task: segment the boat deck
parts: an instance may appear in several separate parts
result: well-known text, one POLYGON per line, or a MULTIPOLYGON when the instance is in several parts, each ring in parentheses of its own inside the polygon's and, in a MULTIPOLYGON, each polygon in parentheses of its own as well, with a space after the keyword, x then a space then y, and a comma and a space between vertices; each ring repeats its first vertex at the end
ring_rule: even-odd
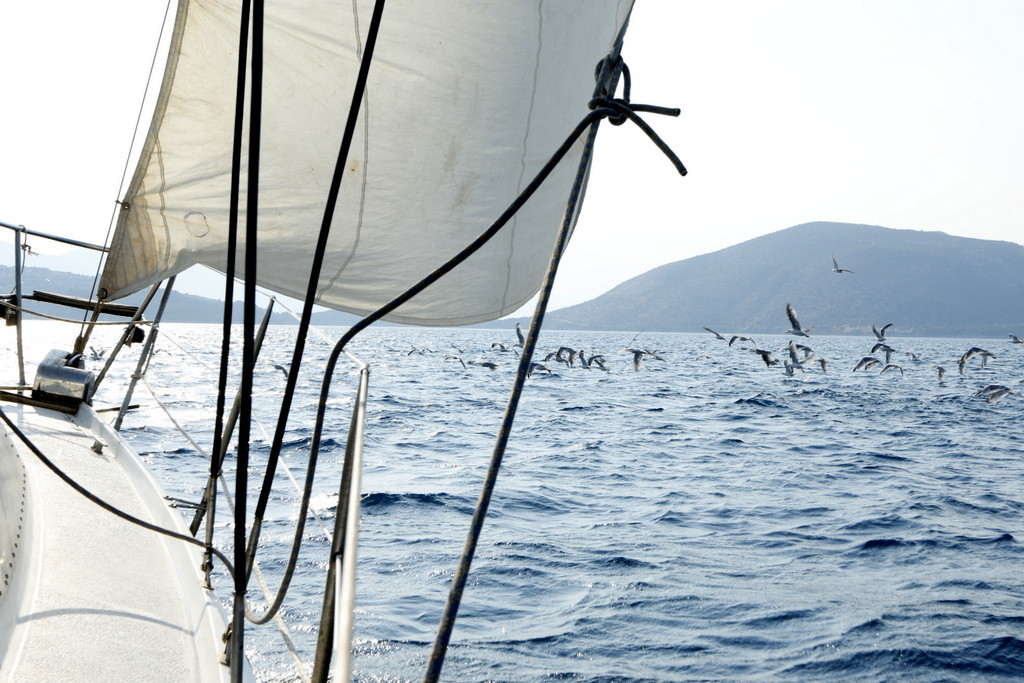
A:
MULTIPOLYGON (((63 482, 0 423, 0 456, 8 457, 12 447, 20 453, 26 469, 26 507, 22 539, 9 589, 0 604, 0 641, 6 641, 6 648, 0 648, 0 681, 160 680, 226 680, 228 669, 218 663, 225 623, 211 592, 200 589, 199 549, 133 525, 93 504, 63 482)), ((160 490, 134 454, 117 449, 117 438, 93 411, 85 405, 76 418, 44 409, 5 403, 0 406, 43 453, 81 485, 112 505, 155 524, 180 530, 180 516, 167 507, 160 490), (96 428, 104 445, 99 454, 92 449, 96 439, 89 430, 96 428)))

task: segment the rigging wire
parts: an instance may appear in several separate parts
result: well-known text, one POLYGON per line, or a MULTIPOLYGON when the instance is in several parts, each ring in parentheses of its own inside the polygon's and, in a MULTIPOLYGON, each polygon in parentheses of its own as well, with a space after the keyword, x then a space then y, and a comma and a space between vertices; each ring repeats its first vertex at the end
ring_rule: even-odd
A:
MULTIPOLYGON (((127 177, 132 154, 140 129, 146 101, 150 91, 163 38, 173 0, 167 0, 157 39, 147 77, 135 124, 123 167, 117 196, 121 198, 126 190, 125 183, 127 177)), ((111 233, 116 222, 115 217, 124 207, 122 200, 117 200, 109 218, 107 231, 103 243, 104 247, 109 247, 110 243, 111 233)), ((104 260, 102 256, 97 262, 97 267, 91 290, 95 293, 101 273, 101 267, 104 260)), ((85 327, 85 313, 83 317, 79 334, 83 335, 85 327)))
POLYGON ((579 200, 587 173, 600 118, 591 124, 565 213, 530 325, 524 340, 516 375, 479 497, 473 515, 470 527, 442 616, 424 680, 429 682, 438 680, 470 569, 502 462, 526 379, 529 374, 536 345, 559 264, 579 209, 579 200))

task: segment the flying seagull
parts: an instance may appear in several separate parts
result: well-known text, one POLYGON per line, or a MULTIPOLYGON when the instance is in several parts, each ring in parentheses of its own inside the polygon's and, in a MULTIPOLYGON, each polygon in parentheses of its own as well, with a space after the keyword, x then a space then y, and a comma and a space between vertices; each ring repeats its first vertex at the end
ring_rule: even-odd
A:
POLYGON ((517 344, 514 345, 518 347, 523 347, 525 340, 523 332, 521 328, 520 323, 517 322, 515 328, 518 340, 517 344))
POLYGON ((890 362, 892 354, 896 351, 884 342, 878 342, 871 348, 870 354, 874 354, 876 352, 880 350, 885 353, 885 361, 887 365, 890 362))
POLYGON ((708 327, 705 326, 702 328, 714 335, 717 340, 727 341, 724 336, 708 327))
POLYGON ((790 323, 791 329, 786 332, 788 334, 794 334, 794 335, 807 337, 806 332, 802 329, 795 312, 791 304, 787 303, 786 310, 790 323))
POLYGON ((546 366, 540 363, 535 362, 531 362, 528 367, 527 372, 528 377, 532 375, 535 371, 540 371, 547 372, 549 375, 552 374, 550 369, 546 366))
POLYGON ((846 269, 840 268, 837 262, 836 258, 834 254, 832 254, 833 267, 832 272, 839 274, 844 273, 844 272, 853 274, 853 271, 846 269))
POLYGON ((867 370, 871 368, 876 365, 880 364, 879 360, 870 356, 867 356, 862 358, 860 362, 854 367, 853 371, 856 371, 860 369, 867 370))
POLYGON ((896 364, 887 363, 880 372, 880 374, 884 374, 888 370, 892 369, 900 371, 901 377, 904 373, 902 367, 896 364))
POLYGON ((451 360, 456 360, 460 362, 464 369, 466 369, 466 364, 460 356, 456 355, 448 355, 443 358, 444 361, 451 360))
POLYGON ((988 385, 975 393, 975 396, 983 396, 986 398, 986 402, 991 403, 997 401, 1006 395, 1013 392, 1006 386, 992 384, 994 385, 988 385))
POLYGON ((766 366, 770 367, 772 365, 780 363, 779 361, 773 358, 770 351, 765 350, 761 349, 751 349, 751 351, 759 355, 766 365, 766 366))
POLYGON ((791 339, 788 344, 788 352, 790 360, 786 365, 787 368, 791 366, 798 369, 803 370, 802 359, 798 358, 797 351, 798 351, 797 346, 791 339))
POLYGON ((961 376, 964 372, 965 366, 970 359, 976 356, 981 357, 981 364, 982 368, 985 368, 989 358, 995 358, 995 354, 992 353, 979 347, 973 347, 966 352, 965 352, 958 362, 959 370, 961 376))
POLYGON ((894 324, 890 323, 883 326, 881 330, 877 329, 873 324, 872 329, 877 341, 881 342, 885 342, 885 334, 887 329, 894 324))

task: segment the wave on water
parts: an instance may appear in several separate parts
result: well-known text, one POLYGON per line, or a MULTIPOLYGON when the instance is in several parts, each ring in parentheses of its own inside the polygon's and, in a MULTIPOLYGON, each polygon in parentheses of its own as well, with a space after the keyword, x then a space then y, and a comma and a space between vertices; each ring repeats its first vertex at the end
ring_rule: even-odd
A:
POLYGON ((425 510, 432 508, 452 508, 464 513, 471 513, 473 508, 472 501, 465 498, 444 493, 396 493, 374 492, 364 494, 361 499, 361 508, 365 514, 383 514, 394 508, 409 507, 425 510))
POLYGON ((782 673, 805 680, 833 680, 837 676, 867 680, 884 679, 897 676, 900 680, 975 680, 982 676, 1011 679, 1018 678, 1024 670, 1024 641, 1012 636, 995 638, 986 638, 947 648, 901 647, 861 650, 826 659, 788 667, 782 673))

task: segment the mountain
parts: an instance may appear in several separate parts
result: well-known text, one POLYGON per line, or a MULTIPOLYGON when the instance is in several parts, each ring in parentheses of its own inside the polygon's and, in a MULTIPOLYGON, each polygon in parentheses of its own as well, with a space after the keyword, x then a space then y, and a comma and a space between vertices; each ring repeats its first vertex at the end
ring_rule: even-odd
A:
POLYGON ((1024 247, 1015 243, 958 237, 939 232, 900 230, 875 226, 825 222, 813 222, 792 227, 711 253, 664 265, 629 280, 589 302, 549 312, 544 326, 557 329, 676 331, 700 332, 705 325, 722 333, 782 333, 789 328, 785 312, 786 303, 792 303, 803 326, 819 334, 871 334, 871 325, 895 324, 889 334, 949 337, 997 337, 1024 333, 1024 247), (853 273, 832 273, 832 254, 842 268, 852 269, 853 273))
MULTIPOLYGON (((664 265, 627 281, 589 302, 548 312, 544 325, 551 329, 702 332, 704 326, 726 333, 759 334, 783 333, 789 327, 784 307, 793 304, 802 325, 818 334, 871 334, 871 327, 894 323, 889 335, 956 337, 1003 337, 1024 334, 1024 247, 1015 243, 958 237, 942 233, 818 221, 787 228, 719 251, 664 265), (841 266, 855 272, 838 274, 831 271, 833 253, 841 266)), ((35 289, 87 297, 93 278, 30 266, 25 272, 24 292, 35 289)), ((218 322, 224 305, 219 300, 175 292, 171 297, 164 319, 169 322, 218 322)), ((315 312, 313 323, 320 326, 350 326, 358 317, 335 311, 315 312)), ((80 320, 81 313, 30 301, 30 309, 80 320)), ((0 265, 0 282, 14 283, 12 267, 0 265)), ((293 324, 295 319, 284 313, 275 313, 272 324, 293 324)), ((511 328, 517 320, 506 319, 479 326, 511 328)), ((235 320, 241 321, 241 304, 235 304, 235 320)), ((141 294, 126 299, 126 303, 139 303, 141 294)), ((156 299, 147 317, 155 315, 156 299)))

